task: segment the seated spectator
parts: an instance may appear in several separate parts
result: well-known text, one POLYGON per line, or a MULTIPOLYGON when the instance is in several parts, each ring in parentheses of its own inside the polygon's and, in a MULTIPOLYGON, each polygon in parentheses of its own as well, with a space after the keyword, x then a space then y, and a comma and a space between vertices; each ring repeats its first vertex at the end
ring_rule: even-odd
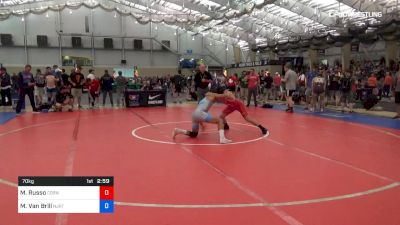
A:
POLYGON ((56 102, 54 106, 55 111, 67 111, 72 112, 73 110, 73 97, 67 87, 61 87, 60 91, 57 94, 55 100, 56 102))
POLYGON ((142 91, 146 91, 153 90, 153 88, 150 84, 150 81, 143 81, 143 85, 141 89, 142 91))
POLYGON ((163 88, 161 84, 161 81, 159 81, 154 85, 153 90, 162 90, 163 88))

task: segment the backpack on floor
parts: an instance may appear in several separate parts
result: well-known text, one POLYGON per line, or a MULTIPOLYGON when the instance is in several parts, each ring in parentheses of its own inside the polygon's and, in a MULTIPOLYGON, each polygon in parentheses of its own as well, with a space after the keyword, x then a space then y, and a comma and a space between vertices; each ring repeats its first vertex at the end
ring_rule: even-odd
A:
POLYGON ((269 104, 270 103, 266 103, 262 105, 262 108, 273 108, 273 105, 269 104))
POLYGON ((301 99, 300 93, 297 91, 295 92, 294 92, 292 96, 292 100, 293 100, 295 104, 299 104, 301 99))
POLYGON ((375 95, 371 94, 369 95, 368 95, 363 103, 363 105, 366 110, 370 110, 374 105, 378 103, 378 99, 375 95))
POLYGON ((43 105, 42 103, 39 107, 38 105, 38 110, 40 111, 44 110, 48 110, 53 106, 49 105, 51 104, 45 103, 43 105))

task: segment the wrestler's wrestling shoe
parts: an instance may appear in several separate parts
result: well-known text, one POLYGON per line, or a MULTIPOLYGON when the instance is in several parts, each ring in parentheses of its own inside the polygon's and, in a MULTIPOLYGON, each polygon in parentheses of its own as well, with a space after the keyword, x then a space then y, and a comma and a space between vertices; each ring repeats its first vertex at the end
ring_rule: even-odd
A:
POLYGON ((227 123, 224 123, 224 130, 229 130, 230 127, 229 126, 227 123))
POLYGON ((268 131, 269 130, 261 125, 257 126, 259 127, 263 135, 267 134, 268 131))
POLYGON ((233 142, 234 141, 224 138, 220 138, 220 143, 223 144, 228 144, 233 142))

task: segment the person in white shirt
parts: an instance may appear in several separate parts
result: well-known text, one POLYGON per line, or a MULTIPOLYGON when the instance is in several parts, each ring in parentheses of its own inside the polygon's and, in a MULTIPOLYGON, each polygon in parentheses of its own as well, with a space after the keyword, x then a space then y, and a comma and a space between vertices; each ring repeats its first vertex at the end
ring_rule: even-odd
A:
MULTIPOLYGON (((90 82, 94 80, 96 78, 94 72, 96 71, 93 69, 89 69, 89 74, 87 75, 87 79, 91 80, 90 81, 90 82)), ((95 98, 94 100, 90 93, 88 93, 88 100, 89 104, 95 101, 95 98)), ((90 83, 89 84, 90 86, 90 83)))
POLYGON ((94 69, 90 69, 89 72, 88 76, 87 77, 88 79, 93 80, 95 79, 94 71, 95 73, 94 69))

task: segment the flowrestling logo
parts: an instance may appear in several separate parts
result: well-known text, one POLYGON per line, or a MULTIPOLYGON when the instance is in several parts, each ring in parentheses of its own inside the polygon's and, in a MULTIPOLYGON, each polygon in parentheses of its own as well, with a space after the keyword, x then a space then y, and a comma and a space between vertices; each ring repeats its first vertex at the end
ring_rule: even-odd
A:
POLYGON ((383 13, 381 12, 359 12, 354 10, 349 12, 343 12, 332 10, 328 12, 329 17, 349 18, 379 18, 383 16, 383 13))

